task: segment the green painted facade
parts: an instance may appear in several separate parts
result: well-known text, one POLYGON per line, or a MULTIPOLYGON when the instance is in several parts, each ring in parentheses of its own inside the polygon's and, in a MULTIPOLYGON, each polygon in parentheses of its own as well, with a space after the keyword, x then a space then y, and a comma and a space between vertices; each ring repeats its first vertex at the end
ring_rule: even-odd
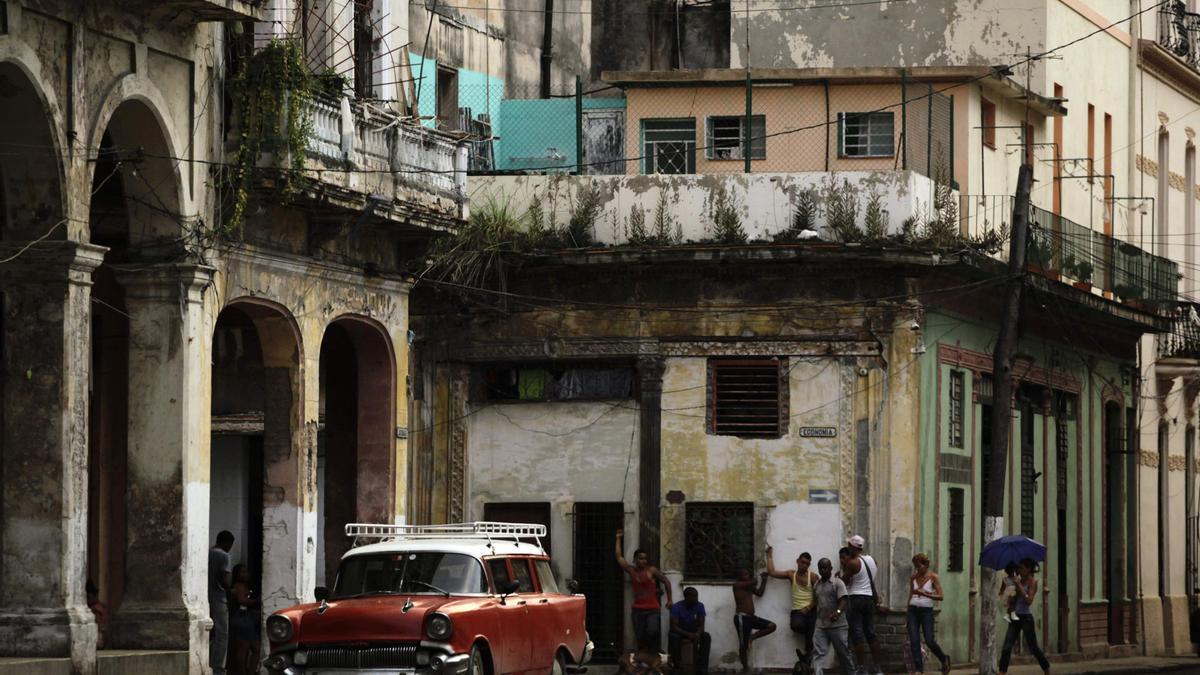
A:
MULTIPOLYGON (((1070 344, 1025 337, 1019 344, 1016 388, 1006 486, 1004 534, 1024 533, 1047 545, 1047 559, 1039 576, 1043 588, 1033 609, 1040 642, 1047 653, 1074 652, 1093 636, 1080 629, 1081 612, 1106 613, 1105 554, 1119 555, 1128 545, 1120 529, 1126 518, 1115 519, 1117 548, 1106 552, 1106 459, 1105 416, 1116 415, 1109 448, 1120 449, 1131 397, 1129 363, 1070 344)), ((919 520, 916 550, 928 553, 946 591, 937 622, 939 642, 955 662, 978 659, 979 594, 998 590, 981 588, 981 570, 976 564, 982 544, 983 466, 990 425, 987 384, 997 332, 996 325, 944 312, 927 314, 924 331, 927 354, 921 361, 921 445, 917 492, 919 520), (961 498, 962 510, 953 508, 961 498)), ((1008 624, 997 617, 998 648, 1008 624)), ((1120 465, 1130 454, 1109 455, 1120 465)), ((1122 482, 1122 474, 1112 474, 1109 481, 1122 482)), ((1118 496, 1117 509, 1126 509, 1118 496)))

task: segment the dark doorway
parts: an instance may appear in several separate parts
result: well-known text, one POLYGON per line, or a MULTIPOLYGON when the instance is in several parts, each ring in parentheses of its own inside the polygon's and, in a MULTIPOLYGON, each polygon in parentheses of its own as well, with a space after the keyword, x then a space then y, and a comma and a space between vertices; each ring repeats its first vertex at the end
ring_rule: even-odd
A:
POLYGON ((519 503, 485 503, 484 508, 484 520, 497 522, 541 524, 545 526, 547 534, 541 541, 543 548, 548 552, 552 551, 551 545, 553 529, 551 525, 551 517, 550 504, 543 502, 523 502, 519 503))
POLYGON ((621 502, 590 502, 574 504, 574 576, 587 600, 586 626, 595 646, 593 661, 598 664, 613 664, 622 650, 624 583, 621 571, 614 558, 612 549, 614 533, 624 525, 624 508, 621 502))
POLYGON ((439 128, 450 130, 455 130, 459 128, 459 84, 458 69, 444 68, 439 66, 437 70, 436 84, 437 90, 437 113, 439 128))
POLYGON ((1107 402, 1104 411, 1104 481, 1103 492, 1105 499, 1103 514, 1104 537, 1103 548, 1105 558, 1104 593, 1108 603, 1108 642, 1115 645, 1124 643, 1123 627, 1124 623, 1122 539, 1121 492, 1123 484, 1121 478, 1122 414, 1120 406, 1114 402, 1107 402))
POLYGON ((1070 430, 1075 424, 1076 417, 1077 399, 1074 395, 1063 392, 1056 392, 1055 483, 1055 517, 1057 552, 1056 578, 1058 598, 1058 653, 1070 652, 1070 583, 1068 567, 1071 534, 1068 529, 1069 497, 1069 484, 1070 430))

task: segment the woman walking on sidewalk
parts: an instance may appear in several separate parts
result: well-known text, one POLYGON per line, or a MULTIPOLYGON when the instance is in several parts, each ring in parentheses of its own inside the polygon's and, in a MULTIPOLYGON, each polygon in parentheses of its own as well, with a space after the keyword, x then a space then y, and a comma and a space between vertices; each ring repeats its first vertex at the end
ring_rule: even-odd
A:
POLYGON ((913 566, 907 615, 908 633, 915 673, 924 674, 924 655, 921 646, 921 633, 930 650, 941 662, 941 671, 944 675, 950 671, 950 661, 934 638, 934 626, 933 605, 935 601, 942 601, 945 596, 937 574, 930 571, 930 560, 925 554, 919 553, 912 557, 913 566))
POLYGON ((1039 568, 1036 562, 1028 558, 1019 562, 1019 577, 1017 581, 1017 593, 1016 608, 1017 620, 1009 624, 1003 645, 999 668, 1000 675, 1006 675, 1012 650, 1020 636, 1024 634, 1026 645, 1030 654, 1034 656, 1045 673, 1050 673, 1050 665, 1038 644, 1036 635, 1035 624, 1030 605, 1037 598, 1038 582, 1035 575, 1039 568))

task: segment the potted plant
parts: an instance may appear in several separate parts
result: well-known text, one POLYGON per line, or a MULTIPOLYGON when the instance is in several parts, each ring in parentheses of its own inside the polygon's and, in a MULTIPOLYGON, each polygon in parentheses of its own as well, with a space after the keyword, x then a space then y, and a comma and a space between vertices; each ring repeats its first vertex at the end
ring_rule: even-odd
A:
POLYGON ((1090 292, 1092 288, 1092 278, 1094 270, 1093 266, 1088 260, 1081 260, 1074 263, 1073 270, 1070 274, 1076 279, 1073 284, 1075 288, 1085 291, 1090 292))
POLYGON ((1026 260, 1027 268, 1029 272, 1049 277, 1051 277, 1051 272, 1052 252, 1047 244, 1036 238, 1030 238, 1026 254, 1026 260))
POLYGON ((1145 305, 1143 298, 1144 291, 1138 284, 1117 284, 1113 289, 1117 296, 1119 296, 1123 303, 1135 308, 1144 309, 1145 305))

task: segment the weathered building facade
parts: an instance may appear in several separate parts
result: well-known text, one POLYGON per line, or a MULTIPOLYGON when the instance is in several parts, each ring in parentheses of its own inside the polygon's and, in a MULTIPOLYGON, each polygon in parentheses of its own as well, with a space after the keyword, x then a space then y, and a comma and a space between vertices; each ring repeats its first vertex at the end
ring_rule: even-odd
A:
MULTIPOLYGON (((518 517, 547 523, 560 574, 578 579, 589 598, 589 628, 603 660, 618 653, 625 623, 624 581, 611 555, 614 532, 623 527, 630 545, 648 550, 676 586, 696 586, 708 609, 714 664, 737 665, 730 579, 739 567, 762 568, 766 545, 775 547, 776 565, 784 569, 802 551, 833 559, 849 534, 861 532, 880 565, 879 585, 893 608, 905 605, 910 556, 921 550, 940 560, 949 595, 942 611, 943 642, 957 663, 972 659, 973 572, 979 547, 980 444, 988 439, 977 420, 989 402, 990 336, 995 334, 1003 269, 997 262, 902 249, 816 243, 599 249, 534 256, 508 264, 502 293, 437 283, 418 287, 414 302, 414 435, 413 452, 412 517, 458 519, 518 517)), ((1019 407, 1036 429, 1036 467, 1050 482, 1071 477, 1071 516, 1069 569, 1085 586, 1069 589, 1069 602, 1084 603, 1105 573, 1103 559, 1089 552, 1101 546, 1101 487, 1077 476, 1103 476, 1104 406, 1131 403, 1138 335, 1161 327, 1161 321, 1060 283, 1036 285, 1018 374, 1032 407, 1019 407), (1047 401, 1073 401, 1068 467, 1056 465, 1052 419, 1064 419, 1047 401), (1109 335, 1103 351, 1074 345, 1091 331, 1109 335)), ((755 645, 755 666, 783 669, 794 662, 794 637, 784 631, 755 645)), ((785 583, 769 583, 758 613, 785 626, 791 597, 785 583)), ((892 654, 900 657, 901 619, 881 629, 892 654)), ((1019 520, 1030 491, 1017 480, 1009 501, 1019 520)), ((1015 475, 1022 475, 1023 448, 1014 440, 1015 475)), ((1121 531, 1120 551, 1133 541, 1121 531)))
POLYGON ((454 229, 465 216, 465 149, 444 134, 401 121, 402 108, 341 89, 301 99, 295 82, 266 81, 253 93, 237 82, 246 65, 293 39, 278 16, 298 17, 295 7, 225 0, 218 2, 0 2, 0 336, 0 453, 5 481, 0 519, 0 670, 34 667, 5 657, 41 657, 47 672, 147 672, 207 672, 209 628, 207 552, 218 529, 235 532, 234 562, 248 564, 267 613, 306 598, 344 547, 341 525, 351 520, 396 521, 405 515, 408 288, 399 270, 430 233, 454 229), (250 127, 243 98, 275 92, 291 103, 298 133, 271 153, 242 153, 250 127), (90 579, 110 611, 107 625, 97 626, 83 593, 90 579))

